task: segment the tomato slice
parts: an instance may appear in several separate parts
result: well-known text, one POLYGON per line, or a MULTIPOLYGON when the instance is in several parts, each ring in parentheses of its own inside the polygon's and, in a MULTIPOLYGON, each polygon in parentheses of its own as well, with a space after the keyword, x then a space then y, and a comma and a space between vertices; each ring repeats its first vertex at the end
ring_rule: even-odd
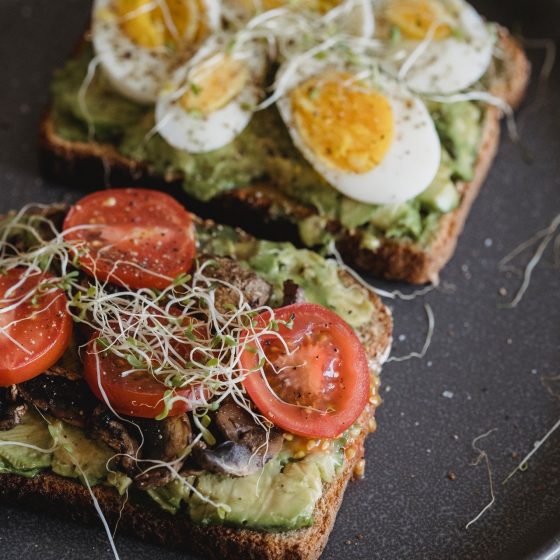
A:
MULTIPOLYGON (((246 377, 244 385, 250 397, 262 414, 277 426, 300 436, 330 438, 338 436, 354 423, 368 402, 370 387, 370 375, 366 353, 357 336, 348 324, 335 313, 319 305, 304 303, 288 306, 274 311, 275 319, 287 322, 293 321, 292 329, 280 322, 278 332, 288 346, 289 354, 275 335, 261 335, 260 339, 268 361, 263 368, 258 369, 258 354, 248 348, 243 351, 240 358, 243 370, 255 370, 246 377)), ((259 322, 264 326, 270 321, 270 313, 266 312, 259 316, 259 322)))
POLYGON ((71 339, 73 322, 67 311, 67 298, 61 289, 45 289, 44 293, 36 290, 41 283, 53 279, 46 273, 30 276, 23 280, 23 276, 27 269, 15 268, 0 276, 0 387, 23 382, 40 374, 53 365, 64 353, 71 339), (7 292, 22 279, 22 284, 7 292), (35 290, 35 297, 30 296, 35 290))
POLYGON ((170 285, 174 277, 190 269, 196 252, 192 220, 190 214, 176 201, 165 193, 144 189, 127 188, 99 191, 85 197, 71 208, 64 221, 65 238, 70 241, 84 241, 88 253, 79 257, 80 266, 88 273, 98 279, 133 288, 155 288, 162 289, 170 285))
MULTIPOLYGON (((127 361, 110 352, 101 352, 97 343, 98 336, 97 332, 89 341, 84 356, 84 372, 85 378, 91 390, 100 400, 105 401, 100 386, 100 384, 113 408, 119 413, 136 417, 155 418, 165 410, 164 393, 171 388, 143 369, 122 375, 133 368, 127 361)), ((191 400, 202 393, 200 388, 187 387, 183 389, 173 389, 173 396, 180 396, 191 400)), ((168 416, 174 416, 182 414, 189 410, 188 403, 181 400, 174 403, 168 412, 168 416)))

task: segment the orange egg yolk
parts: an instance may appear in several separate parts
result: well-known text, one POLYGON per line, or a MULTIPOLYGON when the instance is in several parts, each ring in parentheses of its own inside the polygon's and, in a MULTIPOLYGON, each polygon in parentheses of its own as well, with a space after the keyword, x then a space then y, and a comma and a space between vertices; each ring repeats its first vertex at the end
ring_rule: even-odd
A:
POLYGON ((292 111, 295 125, 305 143, 320 159, 331 167, 348 172, 363 173, 371 170, 382 161, 392 141, 394 133, 393 113, 389 100, 381 93, 356 80, 352 74, 345 72, 337 72, 326 75, 312 77, 295 88, 291 94, 292 111))
POLYGON ((245 63, 226 54, 218 53, 201 63, 192 70, 189 76, 188 89, 179 101, 185 110, 199 112, 206 115, 223 107, 238 95, 249 81, 249 71, 245 63))
POLYGON ((325 13, 341 3, 341 0, 263 0, 262 5, 264 10, 268 10, 283 7, 289 7, 298 10, 308 10, 321 13, 325 13))
POLYGON ((201 0, 164 0, 157 2, 150 0, 115 0, 114 11, 119 21, 122 30, 135 44, 147 48, 169 47, 174 49, 199 42, 208 34, 207 23, 204 5, 201 0))
POLYGON ((241 9, 244 13, 252 15, 265 11, 280 8, 288 8, 297 11, 310 11, 322 14, 339 5, 342 0, 224 0, 227 4, 231 4, 235 9, 241 9))
POLYGON ((438 0, 394 0, 386 7, 384 15, 390 25, 397 27, 405 38, 416 40, 423 40, 429 33, 433 33, 433 39, 440 40, 446 38, 451 34, 451 28, 447 22, 450 19, 446 9, 438 0))

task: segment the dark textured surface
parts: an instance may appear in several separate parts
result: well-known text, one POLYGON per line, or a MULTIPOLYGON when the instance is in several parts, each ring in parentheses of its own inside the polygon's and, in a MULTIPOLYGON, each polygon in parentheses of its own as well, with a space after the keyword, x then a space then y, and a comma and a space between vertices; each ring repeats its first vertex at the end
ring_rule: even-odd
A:
MULTIPOLYGON (((534 444, 560 417, 560 401, 545 390, 546 378, 560 375, 560 309, 559 272, 548 252, 525 298, 516 310, 498 309, 501 287, 512 293, 520 281, 517 275, 506 276, 497 272, 498 259, 550 222, 560 209, 560 69, 558 65, 547 87, 538 94, 536 80, 518 118, 523 140, 535 159, 531 166, 523 162, 516 148, 504 140, 495 164, 470 217, 455 256, 442 275, 443 288, 423 299, 395 304, 395 355, 421 347, 425 330, 424 301, 431 303, 437 320, 434 339, 425 359, 386 364, 383 375, 384 404, 378 413, 379 431, 367 442, 367 479, 350 486, 324 559, 473 559, 504 560, 557 558, 550 552, 560 531, 560 431, 533 458, 528 469, 503 486, 502 480, 534 444), (488 452, 494 475, 497 503, 466 531, 465 526, 489 500, 488 477, 484 465, 470 466, 477 454, 470 446, 473 438, 494 428, 498 429, 479 443, 488 452)), ((49 76, 70 51, 88 17, 88 2, 68 0, 0 1, 0 211, 19 206, 30 201, 74 200, 79 194, 44 182, 38 177, 36 157, 36 132, 40 116, 47 102, 49 76)), ((103 559, 111 557, 102 531, 6 507, 1 508, 0 557, 7 560, 103 559)), ((490 2, 475 3, 484 13, 530 37, 559 37, 560 1, 490 2)), ((151 559, 185 557, 127 539, 116 538, 122 558, 151 559)), ((537 73, 543 61, 542 50, 530 51, 537 73)))

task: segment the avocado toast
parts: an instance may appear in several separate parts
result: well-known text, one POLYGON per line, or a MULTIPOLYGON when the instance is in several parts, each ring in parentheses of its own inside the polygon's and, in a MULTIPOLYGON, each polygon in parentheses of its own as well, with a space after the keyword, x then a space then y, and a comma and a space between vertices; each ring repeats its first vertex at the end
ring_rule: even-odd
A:
MULTIPOLYGON (((46 331, 35 324, 35 331, 15 315, 7 325, 0 371, 2 381, 0 430, 1 498, 89 521, 97 520, 91 492, 109 526, 151 541, 216 558, 317 558, 326 542, 348 480, 363 473, 363 445, 366 434, 376 428, 372 413, 379 402, 377 374, 391 346, 391 315, 385 307, 331 261, 291 245, 257 240, 245 233, 194 218, 197 260, 193 261, 190 233, 173 241, 172 230, 186 217, 172 200, 157 192, 132 190, 99 192, 72 207, 31 207, 7 217, 2 223, 2 315, 15 300, 6 285, 16 275, 26 295, 14 307, 29 305, 34 317, 52 326, 46 331), (339 369, 352 393, 345 399, 343 386, 332 389, 331 406, 317 416, 309 405, 301 407, 307 428, 297 427, 297 414, 278 410, 275 426, 254 411, 261 410, 244 400, 248 393, 263 410, 263 386, 245 386, 245 374, 223 381, 229 371, 217 364, 233 354, 250 363, 257 351, 245 345, 247 333, 270 327, 286 341, 299 330, 298 321, 311 312, 338 326, 346 339, 353 340, 350 323, 363 350, 334 346, 334 352, 355 352, 350 369, 339 369), (185 350, 185 344, 167 343, 183 334, 189 342, 189 362, 175 360, 172 377, 155 348, 160 343, 172 359, 174 350, 185 350), (40 338, 54 363, 32 361, 16 350, 40 338), (163 261, 167 271, 185 256, 192 261, 189 276, 183 271, 175 276, 172 287, 160 284, 163 261), (222 326, 240 317, 241 330, 216 331, 216 323, 207 333, 203 316, 211 316, 222 326), (155 216, 154 197, 165 209, 168 226, 151 225, 145 207, 155 216), (157 399, 150 401, 154 388, 145 377, 157 372, 168 384, 157 399), (150 253, 153 243, 165 243, 175 258, 169 263, 150 253), (134 208, 130 222, 109 219, 124 208, 134 208), (71 318, 70 331, 62 308, 47 316, 66 297, 71 318), (347 417, 340 416, 360 394, 362 404, 347 417), (116 230, 120 241, 101 249, 98 242, 109 239, 116 230), (143 388, 140 396, 126 380, 131 375, 143 388), (40 253, 41 284, 32 284, 40 253), (161 288, 138 287, 150 276, 161 288), (195 300, 206 302, 189 316, 186 312, 195 300), (125 252, 129 242, 140 250, 140 256, 125 252), (354 384, 361 371, 366 393, 354 384), (329 308, 344 316, 346 322, 332 317, 329 308), (300 435, 314 425, 312 438, 300 435), (293 432, 279 427, 290 420, 293 432), (176 372, 191 376, 188 385, 176 372), (179 407, 188 401, 190 413, 179 407), (201 359, 200 352, 217 357, 201 359), (128 329, 120 324, 128 316, 128 329)), ((336 329, 326 338, 336 341, 336 329)), ((255 366, 264 371, 266 359, 255 366)))
MULTIPOLYGON (((529 75, 529 64, 522 49, 506 30, 490 24, 488 34, 495 37, 492 58, 480 79, 457 95, 420 95, 434 123, 442 150, 438 172, 429 187, 410 199, 394 204, 371 204, 342 193, 330 185, 296 146, 291 130, 275 103, 255 112, 246 128, 227 144, 217 149, 196 153, 174 148, 159 133, 153 105, 140 103, 119 93, 103 68, 97 68, 92 76, 87 72, 103 53, 94 56, 95 33, 88 32, 76 52, 54 78, 52 89, 52 104, 42 124, 41 141, 45 173, 52 178, 75 184, 125 186, 130 183, 184 193, 198 213, 239 226, 271 239, 288 240, 324 251, 334 242, 344 260, 365 273, 416 283, 435 281, 441 269, 451 256, 471 205, 489 170, 499 142, 499 122, 504 103, 515 108, 523 98, 529 75)), ((373 13, 381 2, 373 3, 373 13)))

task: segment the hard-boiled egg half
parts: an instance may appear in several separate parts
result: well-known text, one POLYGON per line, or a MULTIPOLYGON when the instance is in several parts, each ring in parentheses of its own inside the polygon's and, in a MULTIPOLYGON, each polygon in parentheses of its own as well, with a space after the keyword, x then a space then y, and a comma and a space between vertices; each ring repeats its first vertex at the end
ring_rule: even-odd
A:
POLYGON ((310 163, 333 187, 352 199, 373 204, 388 204, 406 201, 426 189, 433 179, 439 167, 441 148, 434 124, 423 102, 386 76, 377 72, 362 72, 346 62, 337 49, 333 49, 320 58, 296 57, 281 70, 277 82, 285 91, 276 104, 295 144, 310 163))
POLYGON ((162 84, 168 79, 176 62, 189 57, 205 38, 220 26, 220 0, 95 0, 92 15, 92 36, 94 48, 103 70, 116 90, 123 95, 141 103, 154 103, 162 84))
POLYGON ((262 84, 265 76, 267 59, 264 47, 259 43, 239 49, 226 49, 220 46, 214 41, 209 41, 185 66, 177 70, 172 80, 163 91, 156 104, 156 129, 172 147, 194 153, 208 152, 227 145, 247 126, 262 94, 262 84))
POLYGON ((385 39, 392 38, 396 58, 385 66, 406 81, 407 86, 419 93, 447 94, 463 90, 479 80, 486 71, 491 61, 494 45, 494 35, 474 8, 463 0, 377 0, 375 5, 376 23, 376 36, 385 39))

